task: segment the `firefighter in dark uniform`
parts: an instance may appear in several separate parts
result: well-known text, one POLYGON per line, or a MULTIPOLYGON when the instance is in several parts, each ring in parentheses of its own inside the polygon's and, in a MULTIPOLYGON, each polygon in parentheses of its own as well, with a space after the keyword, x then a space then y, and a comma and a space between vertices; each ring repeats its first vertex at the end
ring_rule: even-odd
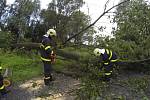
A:
POLYGON ((52 45, 53 41, 52 40, 53 36, 56 36, 56 31, 53 29, 49 29, 45 35, 43 35, 42 41, 42 45, 40 46, 41 50, 40 49, 41 53, 41 59, 44 65, 44 81, 45 85, 50 85, 51 81, 53 80, 51 72, 52 72, 52 62, 51 57, 53 54, 54 53, 52 49, 52 45))
POLYGON ((117 62, 118 61, 116 53, 115 53, 108 49, 101 49, 98 48, 94 49, 94 54, 98 57, 100 57, 100 63, 102 63, 102 68, 101 66, 100 70, 104 70, 104 74, 103 79, 105 81, 110 81, 111 75, 112 77, 113 70, 115 66, 115 65, 117 62))
POLYGON ((5 97, 7 93, 7 92, 3 83, 4 77, 3 79, 2 71, 2 67, 0 65, 0 89, 1 97, 5 97))

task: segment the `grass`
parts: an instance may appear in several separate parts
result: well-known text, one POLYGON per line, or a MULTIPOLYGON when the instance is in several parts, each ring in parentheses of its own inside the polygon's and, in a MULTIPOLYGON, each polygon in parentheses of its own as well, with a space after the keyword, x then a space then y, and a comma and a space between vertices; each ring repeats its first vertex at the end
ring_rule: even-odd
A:
POLYGON ((25 56, 18 55, 14 53, 8 53, 0 52, 0 58, 1 66, 4 68, 8 68, 12 69, 13 73, 12 79, 14 82, 23 81, 39 75, 42 73, 42 66, 40 61, 39 58, 33 59, 29 57, 25 56))
MULTIPOLYGON (((0 51, 0 63, 3 68, 8 68, 12 69, 13 73, 12 80, 15 82, 23 81, 29 79, 33 78, 34 77, 41 76, 43 72, 43 65, 40 59, 40 55, 36 55, 32 53, 30 54, 25 54, 25 52, 17 51, 17 53, 14 53, 10 51, 3 52, 5 51, 1 50, 0 51)), ((53 69, 57 71, 72 71, 69 69, 76 69, 76 67, 81 67, 78 62, 74 60, 68 59, 58 56, 57 57, 56 62, 53 66, 53 69)), ((64 49, 63 48, 64 52, 75 53, 79 54, 81 56, 80 59, 83 59, 85 57, 87 59, 89 55, 89 50, 85 48, 76 49, 71 47, 69 47, 64 49)))
MULTIPOLYGON (((43 65, 41 60, 40 59, 40 55, 30 55, 30 57, 24 54, 11 53, 5 52, 0 51, 0 63, 3 68, 8 68, 12 69, 13 73, 12 79, 14 82, 18 82, 33 78, 34 77, 36 77, 44 74, 42 74, 43 72, 43 65)), ((76 63, 74 62, 76 61, 65 59, 65 61, 63 57, 56 57, 59 59, 56 59, 56 63, 53 65, 53 69, 57 71, 61 71, 66 70, 71 66, 76 63)))

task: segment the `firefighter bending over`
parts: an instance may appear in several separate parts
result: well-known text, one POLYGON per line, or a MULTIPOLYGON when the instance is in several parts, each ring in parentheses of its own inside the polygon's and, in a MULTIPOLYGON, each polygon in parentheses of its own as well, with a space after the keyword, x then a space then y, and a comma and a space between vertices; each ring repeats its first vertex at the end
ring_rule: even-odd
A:
POLYGON ((51 59, 54 54, 53 50, 52 49, 52 45, 53 41, 52 43, 52 38, 56 36, 56 31, 53 29, 49 29, 45 35, 43 35, 42 41, 42 45, 40 46, 41 50, 41 59, 44 65, 44 84, 46 85, 50 85, 51 81, 53 80, 51 72, 52 72, 52 59, 51 59))
POLYGON ((101 64, 102 62, 102 68, 100 68, 100 70, 104 70, 104 76, 102 77, 104 81, 110 81, 111 75, 112 77, 113 69, 117 61, 117 55, 113 52, 112 51, 107 49, 103 49, 95 48, 94 51, 95 56, 99 57, 100 61, 101 64))

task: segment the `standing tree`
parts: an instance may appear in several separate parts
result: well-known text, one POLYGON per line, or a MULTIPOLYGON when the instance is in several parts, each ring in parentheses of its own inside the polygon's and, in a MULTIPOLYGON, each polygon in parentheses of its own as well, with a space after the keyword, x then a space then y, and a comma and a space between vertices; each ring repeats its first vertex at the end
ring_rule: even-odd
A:
POLYGON ((59 40, 60 42, 64 42, 67 37, 68 32, 69 32, 67 27, 69 22, 71 19, 71 15, 77 10, 81 7, 82 7, 83 3, 84 3, 83 0, 56 0, 58 1, 52 0, 51 4, 50 2, 48 8, 48 9, 42 11, 41 13, 41 17, 46 28, 46 30, 49 28, 56 28, 56 30, 58 34, 59 40))
POLYGON ((149 5, 143 0, 131 0, 129 4, 124 6, 124 8, 118 8, 118 13, 115 18, 115 21, 117 24, 118 25, 114 35, 115 36, 117 41, 121 43, 119 47, 122 47, 122 49, 126 48, 126 51, 129 57, 129 58, 134 59, 140 59, 149 57, 150 53, 150 46, 148 41, 150 40, 150 5, 149 5))
POLYGON ((7 24, 9 28, 9 30, 10 30, 14 33, 16 38, 15 37, 16 42, 20 41, 20 39, 24 39, 24 35, 31 32, 28 31, 30 31, 29 28, 31 21, 31 19, 36 18, 38 13, 40 10, 40 4, 39 0, 33 0, 35 1, 29 0, 17 0, 13 3, 15 4, 12 4, 10 9, 8 13, 9 13, 9 15, 7 19, 7 24))

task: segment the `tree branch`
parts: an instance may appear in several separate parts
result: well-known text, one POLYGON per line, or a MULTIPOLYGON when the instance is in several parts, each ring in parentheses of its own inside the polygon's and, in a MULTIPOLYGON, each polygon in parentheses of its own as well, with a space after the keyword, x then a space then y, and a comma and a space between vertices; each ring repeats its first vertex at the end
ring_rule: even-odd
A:
POLYGON ((126 0, 122 2, 117 4, 118 5, 115 5, 109 9, 105 11, 92 23, 88 26, 82 30, 80 31, 76 34, 67 39, 64 43, 61 44, 64 45, 69 41, 83 32, 92 26, 102 17, 111 10, 116 7, 121 5, 122 4, 126 3, 127 2, 131 0, 126 0))
POLYGON ((107 0, 105 4, 104 11, 105 12, 108 4, 109 2, 109 0, 107 0))

